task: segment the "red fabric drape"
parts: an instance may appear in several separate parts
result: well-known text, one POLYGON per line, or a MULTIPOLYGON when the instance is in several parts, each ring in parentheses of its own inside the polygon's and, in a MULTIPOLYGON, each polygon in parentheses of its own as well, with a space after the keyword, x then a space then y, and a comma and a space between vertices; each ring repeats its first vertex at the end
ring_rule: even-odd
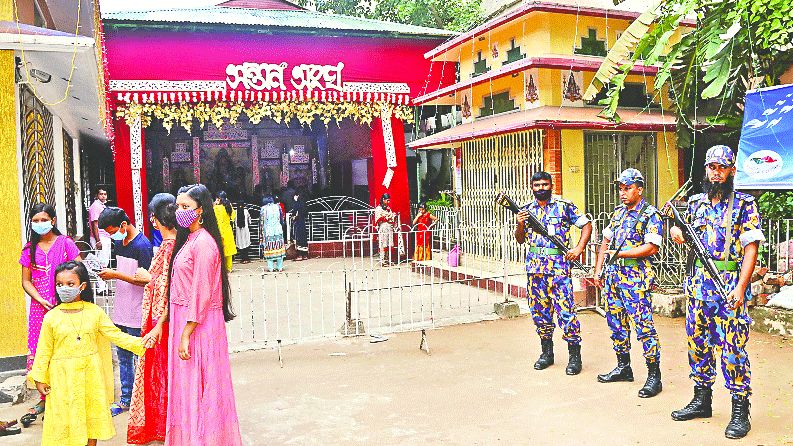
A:
POLYGON ((124 120, 116 120, 114 124, 115 132, 115 139, 113 144, 114 154, 114 163, 116 194, 117 205, 127 213, 131 221, 148 236, 150 235, 148 226, 145 221, 147 215, 148 195, 146 179, 145 136, 143 130, 141 135, 142 155, 141 183, 142 199, 142 214, 145 222, 137 222, 135 216, 131 160, 130 129, 124 120))
POLYGON ((388 189, 382 184, 387 170, 387 164, 383 134, 382 121, 378 118, 372 122, 371 138, 373 177, 370 183, 370 203, 374 206, 378 205, 382 194, 388 192, 391 197, 391 209, 400 215, 402 224, 410 224, 410 203, 406 156, 406 150, 403 125, 401 121, 392 117, 391 122, 396 153, 397 166, 393 168, 394 174, 388 189))

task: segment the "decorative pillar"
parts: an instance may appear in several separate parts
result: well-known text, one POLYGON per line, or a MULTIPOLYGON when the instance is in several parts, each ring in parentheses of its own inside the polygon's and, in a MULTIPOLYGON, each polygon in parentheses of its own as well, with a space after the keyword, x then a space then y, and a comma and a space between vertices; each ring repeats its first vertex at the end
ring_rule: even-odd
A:
POLYGON ((370 196, 370 202, 373 207, 377 205, 382 194, 387 192, 391 197, 391 209, 400 214, 402 223, 409 224, 410 212, 410 200, 403 123, 391 115, 392 110, 388 109, 373 121, 371 128, 371 136, 373 179, 369 184, 370 196))
POLYGON ((556 195, 562 195, 562 160, 561 131, 558 129, 546 129, 543 141, 543 158, 544 164, 543 169, 547 172, 551 174, 553 182, 553 193, 556 195))
POLYGON ((251 135, 251 148, 250 155, 251 153, 252 181, 252 186, 255 188, 260 182, 259 157, 258 142, 258 138, 256 134, 251 135))
POLYGON ((149 236, 149 225, 145 224, 147 213, 145 208, 148 203, 148 194, 146 182, 146 173, 144 159, 144 135, 139 118, 130 128, 122 119, 115 121, 114 159, 116 186, 116 199, 119 206, 125 210, 134 225, 149 236))
POLYGON ((194 183, 201 183, 200 154, 200 137, 193 137, 192 156, 193 161, 193 165, 194 183))
POLYGON ((76 233, 78 237, 84 235, 85 231, 84 222, 84 201, 85 191, 83 191, 82 172, 80 160, 80 142, 79 138, 72 138, 72 157, 74 169, 73 173, 76 186, 74 191, 75 195, 75 207, 76 229, 76 233))
POLYGON ((67 208, 65 178, 63 143, 64 145, 62 121, 59 116, 53 114, 52 119, 53 143, 53 164, 55 200, 56 218, 57 227, 63 234, 67 234, 67 208))

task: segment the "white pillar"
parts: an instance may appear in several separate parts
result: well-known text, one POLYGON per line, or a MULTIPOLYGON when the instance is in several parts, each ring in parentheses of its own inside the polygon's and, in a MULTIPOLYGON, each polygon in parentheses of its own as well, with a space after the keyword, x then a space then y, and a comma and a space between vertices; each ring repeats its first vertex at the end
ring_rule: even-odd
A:
POLYGON ((58 116, 53 114, 52 116, 53 136, 53 150, 55 201, 54 205, 56 209, 57 223, 57 227, 62 233, 66 234, 67 227, 66 224, 66 205, 65 182, 63 140, 62 120, 58 116))
POLYGON ((138 229, 142 230, 145 226, 143 218, 144 212, 143 212, 142 183, 141 171, 143 162, 142 131, 141 119, 137 118, 130 128, 130 146, 132 177, 133 198, 135 223, 138 229))
POLYGON ((72 138, 73 179, 75 184, 74 192, 76 227, 76 234, 78 238, 83 235, 85 230, 84 225, 84 195, 81 171, 79 138, 72 138))

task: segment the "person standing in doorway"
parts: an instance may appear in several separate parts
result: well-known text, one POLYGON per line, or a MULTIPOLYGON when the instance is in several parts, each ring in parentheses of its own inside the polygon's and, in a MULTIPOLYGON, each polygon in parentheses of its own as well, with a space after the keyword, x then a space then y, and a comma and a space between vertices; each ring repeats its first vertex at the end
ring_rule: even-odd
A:
POLYGON ((657 210, 643 199, 644 178, 637 169, 630 168, 623 171, 617 180, 621 204, 615 208, 608 227, 603 230, 603 239, 597 258, 595 276, 598 280, 598 285, 604 289, 607 307, 606 320, 612 332, 613 347, 617 355, 618 364, 611 372, 598 375, 597 380, 602 383, 625 381, 632 382, 634 378, 630 362, 630 331, 629 318, 634 321, 637 339, 642 342, 648 371, 646 383, 638 392, 640 398, 654 397, 662 391, 660 364, 660 343, 653 321, 651 291, 654 281, 654 271, 648 259, 657 253, 663 242, 663 223, 657 210), (602 270, 605 272, 605 280, 600 280, 602 270), (606 254, 612 261, 605 265, 606 254))
MULTIPOLYGON (((22 287, 31 300, 28 318, 28 352, 26 370, 30 373, 35 357, 43 320, 46 313, 56 305, 55 268, 64 261, 81 260, 79 249, 71 238, 61 234, 55 225, 56 211, 51 205, 43 203, 34 204, 29 212, 31 232, 29 242, 23 247, 19 261, 22 268, 22 287)), ((26 428, 38 418, 45 410, 45 395, 42 394, 40 400, 19 420, 26 428)))
POLYGON ((170 305, 168 375, 168 406, 165 444, 171 446, 238 446, 242 444, 237 414, 229 358, 226 323, 234 318, 231 302, 231 292, 228 275, 222 255, 224 249, 209 190, 202 183, 181 188, 177 197, 176 221, 179 226, 173 256, 169 289, 170 305))
POLYGON ((558 323, 563 332, 563 338, 568 344, 569 360, 565 371, 569 375, 577 375, 582 370, 580 324, 575 314, 570 261, 579 258, 584 251, 592 233, 592 224, 572 202, 552 197, 553 180, 549 173, 540 170, 531 177, 531 186, 535 199, 523 208, 517 216, 516 241, 521 244, 528 241, 530 245, 526 252, 527 293, 536 330, 540 337, 542 353, 534 365, 534 370, 542 370, 554 364, 553 341, 554 324, 552 316, 556 313, 558 323), (564 255, 551 241, 531 230, 526 222, 530 212, 537 219, 548 229, 549 235, 555 235, 566 244, 569 244, 571 226, 575 226, 581 229, 581 235, 577 244, 564 255))
MULTIPOLYGON (((727 299, 718 293, 712 278, 708 275, 701 261, 697 260, 693 274, 687 278, 685 288, 688 300, 686 327, 690 376, 694 383, 694 397, 684 408, 672 412, 671 417, 677 421, 712 417, 712 386, 715 382, 717 362, 721 364, 726 386, 732 397, 731 418, 725 430, 725 437, 732 439, 744 438, 751 429, 750 417, 751 373, 749 357, 746 348, 752 321, 747 308, 747 301, 751 298, 750 281, 757 260, 759 245, 766 239, 761 229, 758 208, 752 195, 734 191, 735 158, 731 148, 718 144, 706 152, 704 193, 692 196, 689 201, 687 219, 715 263, 726 285, 727 299)), ((674 226, 669 233, 675 243, 681 244, 686 241, 680 228, 674 226)))
POLYGON ((236 213, 227 195, 224 191, 218 191, 214 203, 214 210, 223 242, 224 248, 224 259, 227 271, 231 273, 233 256, 237 253, 233 230, 234 221, 236 220, 236 213))
MULTIPOLYGON (((117 279, 115 298, 111 318, 122 332, 135 336, 141 336, 142 304, 144 288, 149 279, 136 274, 139 268, 149 269, 153 256, 153 248, 150 242, 131 222, 125 211, 117 207, 108 207, 99 215, 99 227, 107 231, 113 241, 116 255, 117 269, 105 268, 97 274, 104 280, 117 279)), ((119 364, 121 387, 120 402, 111 404, 111 412, 114 417, 129 409, 131 402, 135 371, 133 354, 123 349, 117 349, 119 364)))
POLYGON ((101 187, 97 187, 94 193, 94 200, 88 210, 89 221, 90 239, 91 248, 97 252, 97 257, 104 268, 109 264, 111 253, 111 240, 108 233, 98 225, 99 216, 106 207, 108 196, 107 190, 101 187))

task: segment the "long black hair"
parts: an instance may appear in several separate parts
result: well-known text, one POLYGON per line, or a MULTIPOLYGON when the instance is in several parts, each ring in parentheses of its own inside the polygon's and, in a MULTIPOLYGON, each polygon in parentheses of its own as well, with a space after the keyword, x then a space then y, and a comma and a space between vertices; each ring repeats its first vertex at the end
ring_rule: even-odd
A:
POLYGON ((225 208, 230 217, 233 211, 232 205, 226 193, 226 192, 221 190, 217 192, 216 197, 220 200, 220 204, 222 204, 225 208))
POLYGON ((247 222, 246 223, 245 210, 245 203, 239 203, 237 206, 237 213, 236 224, 238 228, 246 228, 247 222))
MULTIPOLYGON (((51 220, 54 220, 56 216, 56 211, 52 205, 45 203, 38 203, 33 205, 29 213, 29 222, 37 214, 43 212, 47 213, 51 220)), ((34 266, 36 262, 36 254, 35 256, 37 245, 41 239, 41 235, 32 230, 30 231, 29 252, 31 266, 34 266)), ((52 233, 56 235, 61 235, 61 233, 53 223, 52 233)))
MULTIPOLYGON (((76 273, 81 283, 86 283, 86 287, 81 291, 80 298, 83 301, 94 303, 94 295, 90 278, 87 268, 81 262, 75 261, 66 261, 56 267, 54 276, 57 277, 58 274, 64 271, 70 271, 76 273)), ((56 292, 56 296, 58 304, 63 303, 56 292)))
MULTIPOLYGON (((213 210, 213 204, 212 195, 207 187, 202 184, 193 184, 195 185, 185 186, 179 189, 178 194, 186 194, 199 205, 197 207, 202 209, 201 217, 203 221, 202 225, 209 233, 216 243, 220 258, 224 318, 226 322, 231 321, 236 316, 233 311, 231 301, 231 292, 226 265, 223 260, 224 252, 223 242, 221 237, 217 219, 213 210)), ((168 293, 170 299, 170 285, 173 272, 173 263, 180 249, 184 246, 190 233, 189 229, 177 225, 177 234, 172 256, 170 261, 168 293)))

